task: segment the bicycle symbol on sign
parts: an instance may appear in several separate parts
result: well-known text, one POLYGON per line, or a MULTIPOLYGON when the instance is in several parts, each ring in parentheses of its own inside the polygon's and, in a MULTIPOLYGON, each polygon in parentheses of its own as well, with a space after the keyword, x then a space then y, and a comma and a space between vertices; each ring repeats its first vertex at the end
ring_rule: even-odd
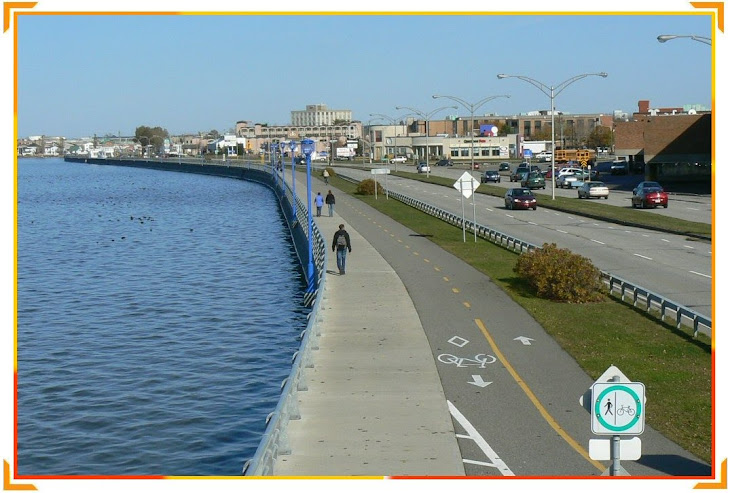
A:
POLYGON ((621 405, 616 411, 616 416, 621 416, 625 413, 629 416, 633 416, 635 413, 635 408, 634 410, 631 406, 625 405, 621 405))
POLYGON ((466 358, 462 358, 449 354, 440 354, 437 359, 444 364, 453 364, 458 367, 477 366, 484 369, 486 365, 496 362, 496 357, 491 355, 479 354, 475 355, 473 359, 466 358))

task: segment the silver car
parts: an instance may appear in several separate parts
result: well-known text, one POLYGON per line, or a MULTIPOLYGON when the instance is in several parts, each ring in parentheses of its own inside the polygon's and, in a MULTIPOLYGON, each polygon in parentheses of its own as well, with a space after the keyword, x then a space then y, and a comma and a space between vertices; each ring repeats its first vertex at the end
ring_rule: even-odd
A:
POLYGON ((578 181, 578 177, 571 173, 567 173, 569 174, 564 174, 559 176, 556 181, 556 186, 560 188, 572 188, 576 186, 578 181))
POLYGON ((592 197, 600 198, 602 197, 608 200, 609 190, 605 183, 598 181, 583 182, 578 188, 578 198, 594 198, 592 197))

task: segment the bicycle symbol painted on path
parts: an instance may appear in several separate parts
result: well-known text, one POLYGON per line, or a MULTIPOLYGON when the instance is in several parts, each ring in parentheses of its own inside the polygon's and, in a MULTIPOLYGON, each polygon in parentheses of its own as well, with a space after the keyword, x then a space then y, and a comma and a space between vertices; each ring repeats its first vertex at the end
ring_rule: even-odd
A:
POLYGON ((487 364, 491 364, 496 362, 496 357, 491 355, 479 354, 475 355, 474 358, 462 358, 449 354, 439 354, 437 359, 444 364, 453 364, 461 368, 472 366, 476 366, 481 368, 485 368, 487 364))

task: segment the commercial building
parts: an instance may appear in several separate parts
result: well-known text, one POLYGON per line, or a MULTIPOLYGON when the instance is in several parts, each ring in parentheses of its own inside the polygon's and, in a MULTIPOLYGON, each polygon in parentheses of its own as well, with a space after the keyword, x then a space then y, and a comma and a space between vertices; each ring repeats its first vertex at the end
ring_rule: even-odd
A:
POLYGON ((630 121, 616 123, 614 133, 616 155, 628 157, 634 172, 644 173, 648 179, 664 182, 694 182, 709 189, 711 185, 712 115, 710 111, 698 106, 652 109, 648 100, 641 100, 639 104, 639 111, 634 113, 630 121))
POLYGON ((350 122, 352 119, 352 110, 329 110, 325 104, 316 104, 314 105, 307 105, 305 110, 297 110, 291 111, 291 121, 292 125, 302 127, 328 126, 343 122, 350 122))

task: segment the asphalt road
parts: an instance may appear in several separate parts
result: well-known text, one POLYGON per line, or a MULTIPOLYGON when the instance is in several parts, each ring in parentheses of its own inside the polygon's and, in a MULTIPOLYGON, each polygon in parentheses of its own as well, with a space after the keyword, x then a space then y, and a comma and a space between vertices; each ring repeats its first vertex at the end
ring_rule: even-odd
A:
MULTIPOLYGON (((597 267, 646 288, 709 317, 711 313, 712 285, 712 255, 710 242, 667 233, 622 226, 540 207, 535 211, 506 210, 502 198, 475 193, 476 222, 535 244, 554 243, 591 259, 597 267)), ((461 194, 457 189, 391 176, 386 183, 390 189, 426 202, 458 215, 462 214, 461 194)), ((337 172, 360 179, 372 176, 364 170, 342 168, 337 172)), ((470 198, 464 205, 466 219, 473 220, 474 208, 470 198)), ((464 171, 451 169, 438 172, 454 174, 455 181, 464 171)), ((679 211, 679 207, 670 207, 667 211, 679 211)), ((501 185, 510 188, 508 180, 501 185)))
MULTIPOLYGON (((467 474, 471 476, 600 476, 609 463, 590 460, 587 452, 589 439, 599 438, 591 432, 589 413, 580 406, 577 399, 594 383, 563 350, 548 336, 537 322, 484 275, 431 242, 359 201, 340 192, 337 203, 337 212, 374 247, 396 271, 410 294, 425 330, 451 412, 467 474)), ((708 476, 711 468, 648 427, 641 436, 642 456, 638 461, 622 461, 622 466, 633 476, 708 476)), ((349 262, 357 262, 357 248, 355 244, 349 262)), ((398 310, 396 305, 387 309, 398 310)))

